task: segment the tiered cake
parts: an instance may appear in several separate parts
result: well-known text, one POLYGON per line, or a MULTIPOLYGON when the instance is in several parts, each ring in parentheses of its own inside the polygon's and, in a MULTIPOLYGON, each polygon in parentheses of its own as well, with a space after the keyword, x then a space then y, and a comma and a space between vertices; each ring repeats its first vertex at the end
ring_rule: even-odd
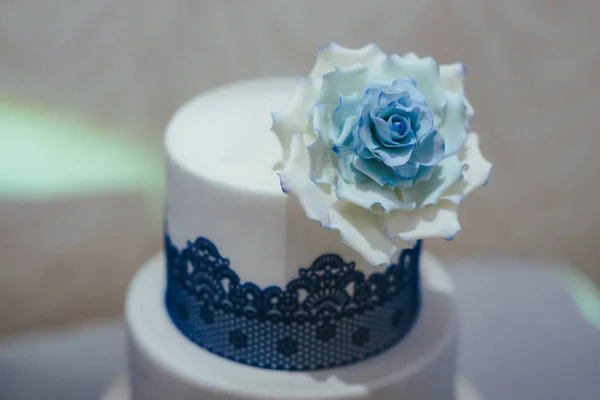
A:
POLYGON ((430 58, 387 56, 373 45, 353 51, 332 45, 320 51, 315 69, 306 80, 268 79, 232 84, 202 95, 185 105, 170 122, 165 139, 168 187, 165 221, 165 252, 149 261, 138 273, 130 287, 126 307, 130 362, 130 394, 133 400, 176 399, 333 399, 430 400, 471 398, 456 385, 457 325, 452 284, 436 259, 423 249, 422 238, 437 236, 452 238, 459 228, 455 210, 464 196, 486 181, 490 166, 479 154, 477 135, 465 132, 473 110, 462 94, 463 67, 459 64, 438 67, 430 58))

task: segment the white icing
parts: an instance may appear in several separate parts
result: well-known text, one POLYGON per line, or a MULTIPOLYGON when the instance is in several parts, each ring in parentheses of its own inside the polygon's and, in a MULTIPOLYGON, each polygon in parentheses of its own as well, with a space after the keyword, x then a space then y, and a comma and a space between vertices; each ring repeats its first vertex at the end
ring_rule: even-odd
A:
POLYGON ((129 342, 131 387, 134 400, 176 399, 247 400, 253 399, 304 400, 320 399, 355 400, 453 400, 458 332, 452 284, 436 259, 424 252, 422 264, 422 311, 414 328, 404 340, 383 354, 347 367, 308 373, 263 370, 238 364, 206 352, 179 333, 168 317, 163 300, 165 277, 163 255, 157 256, 139 271, 130 287, 125 309, 129 342))
POLYGON ((230 259, 232 267, 244 281, 251 281, 262 287, 273 285, 284 286, 290 280, 296 278, 300 267, 309 267, 315 258, 325 253, 337 253, 347 261, 355 261, 358 269, 370 273, 383 267, 373 267, 349 247, 340 242, 339 232, 321 227, 319 222, 308 219, 296 199, 283 193, 274 165, 282 156, 276 136, 271 133, 271 112, 286 104, 295 90, 296 82, 292 77, 243 82, 227 86, 202 95, 190 101, 177 112, 168 127, 165 139, 167 166, 167 208, 166 219, 172 242, 181 249, 188 241, 203 236, 215 243, 222 256, 230 259))
MULTIPOLYGON (((107 390, 101 400, 131 400, 131 391, 128 376, 122 376, 115 380, 107 390)), ((462 377, 457 377, 455 387, 457 400, 480 400, 482 399, 470 382, 462 377)))
POLYGON ((288 103, 295 88, 295 81, 288 78, 274 78, 239 83, 225 86, 202 94, 188 102, 174 115, 166 131, 165 144, 167 155, 200 179, 205 179, 251 192, 261 192, 277 195, 281 194, 279 181, 274 168, 276 163, 281 160, 281 150, 276 138, 269 132, 271 125, 271 112, 288 103))

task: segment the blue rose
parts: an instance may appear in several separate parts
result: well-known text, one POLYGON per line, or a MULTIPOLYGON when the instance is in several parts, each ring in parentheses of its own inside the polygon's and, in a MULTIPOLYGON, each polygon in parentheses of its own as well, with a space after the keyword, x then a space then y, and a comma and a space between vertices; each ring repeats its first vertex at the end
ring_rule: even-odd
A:
POLYGON ((402 56, 384 54, 375 44, 352 50, 332 43, 320 51, 310 75, 298 82, 297 88, 288 106, 278 113, 273 114, 273 130, 282 145, 282 169, 278 172, 282 189, 297 199, 307 216, 325 227, 338 230, 343 241, 373 265, 386 264, 399 249, 398 238, 407 241, 432 237, 452 238, 460 229, 457 210, 464 197, 487 181, 491 165, 480 152, 478 135, 467 130, 474 111, 464 94, 465 69, 461 63, 438 65, 432 57, 422 58, 411 52, 402 56))
POLYGON ((359 102, 357 96, 340 96, 340 104, 332 113, 332 122, 340 124, 338 138, 333 138, 333 151, 337 159, 341 175, 346 181, 354 183, 370 179, 381 185, 388 185, 392 188, 397 187, 410 187, 443 159, 445 150, 444 139, 435 128, 433 115, 425 103, 425 96, 418 91, 414 80, 405 79, 394 82, 388 87, 372 87, 366 90, 359 102), (353 123, 348 127, 348 120, 353 123))

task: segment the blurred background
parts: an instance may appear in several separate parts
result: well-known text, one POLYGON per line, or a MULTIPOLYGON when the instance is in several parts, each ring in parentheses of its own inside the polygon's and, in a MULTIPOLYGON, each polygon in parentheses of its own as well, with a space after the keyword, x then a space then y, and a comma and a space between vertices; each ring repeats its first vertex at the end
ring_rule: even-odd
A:
POLYGON ((448 261, 474 257, 509 257, 566 263, 600 283, 600 200, 600 136, 598 118, 600 107, 600 1, 446 0, 345 2, 341 1, 206 1, 94 0, 80 1, 4 0, 0 2, 0 335, 120 315, 127 284, 137 268, 161 246, 161 205, 164 192, 162 134, 170 116, 184 101, 204 90, 229 81, 272 75, 304 75, 312 68, 316 48, 333 41, 353 48, 375 41, 385 52, 432 54, 440 64, 462 60, 468 68, 467 93, 477 111, 472 128, 480 133, 485 155, 495 163, 490 185, 474 193, 466 202, 460 216, 464 229, 453 242, 431 241, 427 246, 448 261))

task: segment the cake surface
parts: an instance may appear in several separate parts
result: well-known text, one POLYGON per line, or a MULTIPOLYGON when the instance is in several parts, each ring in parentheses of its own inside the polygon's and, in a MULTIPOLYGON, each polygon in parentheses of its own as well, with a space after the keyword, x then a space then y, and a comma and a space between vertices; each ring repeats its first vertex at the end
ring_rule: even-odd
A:
POLYGON ((271 115, 269 110, 275 110, 290 101, 295 85, 295 79, 281 77, 236 83, 224 86, 200 95, 187 103, 175 114, 167 128, 165 139, 166 151, 170 158, 192 174, 208 181, 245 191, 262 193, 278 197, 285 197, 281 190, 278 177, 275 173, 276 164, 281 160, 281 148, 275 136, 269 133, 271 125, 271 115))

